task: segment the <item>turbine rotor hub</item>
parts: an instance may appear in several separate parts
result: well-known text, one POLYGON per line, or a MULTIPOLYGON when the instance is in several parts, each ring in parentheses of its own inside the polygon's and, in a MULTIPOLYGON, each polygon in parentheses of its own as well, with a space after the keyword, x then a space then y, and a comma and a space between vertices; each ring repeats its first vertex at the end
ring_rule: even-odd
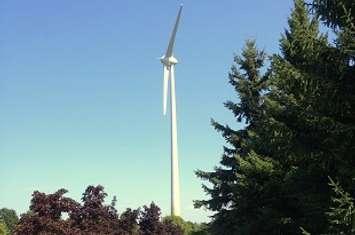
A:
POLYGON ((161 59, 161 61, 164 65, 168 66, 177 64, 178 62, 178 60, 174 57, 173 56, 167 57, 163 56, 161 59))

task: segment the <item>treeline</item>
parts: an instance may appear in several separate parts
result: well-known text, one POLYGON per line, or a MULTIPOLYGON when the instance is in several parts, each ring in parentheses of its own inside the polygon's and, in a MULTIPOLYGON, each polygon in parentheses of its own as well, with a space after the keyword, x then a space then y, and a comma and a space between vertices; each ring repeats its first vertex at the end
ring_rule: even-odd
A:
POLYGON ((262 50, 258 50, 254 41, 248 41, 241 55, 235 57, 229 77, 229 82, 235 90, 238 102, 227 101, 224 106, 233 113, 237 122, 242 122, 246 124, 245 128, 236 130, 227 125, 212 121, 213 126, 220 132, 227 142, 220 164, 211 172, 197 171, 197 176, 210 183, 203 187, 210 199, 195 201, 196 207, 204 207, 215 212, 209 228, 213 235, 248 234, 252 235, 263 234, 355 234, 355 212, 354 208, 355 186, 355 0, 316 0, 307 2, 295 0, 294 8, 288 21, 288 25, 279 42, 281 53, 269 56, 262 50), (321 24, 332 33, 333 40, 319 30, 321 24), (268 59, 271 65, 267 67, 263 66, 268 59))
POLYGON ((149 206, 143 206, 142 208, 134 209, 129 208, 119 214, 115 208, 117 201, 116 196, 109 205, 103 204, 107 195, 104 191, 104 187, 100 186, 89 186, 84 192, 80 203, 68 197, 64 196, 67 190, 61 189, 52 194, 47 194, 36 191, 33 193, 29 210, 27 213, 21 215, 20 219, 17 218, 15 211, 7 209, 0 209, 0 234, 29 235, 133 235, 201 235, 205 234, 203 225, 193 223, 184 221, 182 218, 169 216, 161 218, 160 208, 152 202, 149 206))

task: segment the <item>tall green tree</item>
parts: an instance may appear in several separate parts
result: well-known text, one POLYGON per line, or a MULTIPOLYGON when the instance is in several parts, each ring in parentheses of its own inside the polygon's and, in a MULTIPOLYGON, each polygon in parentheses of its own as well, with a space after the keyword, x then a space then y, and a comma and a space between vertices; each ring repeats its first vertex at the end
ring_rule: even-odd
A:
MULTIPOLYGON (((281 54, 272 56, 270 68, 265 76, 261 76, 262 60, 256 48, 248 43, 241 56, 236 58, 236 63, 231 72, 230 83, 234 86, 239 98, 239 103, 227 102, 226 107, 232 111, 239 122, 245 122, 246 126, 240 130, 234 130, 228 126, 213 122, 216 129, 221 132, 228 144, 224 149, 221 165, 211 172, 198 171, 196 175, 209 182, 211 186, 203 186, 210 199, 196 202, 196 206, 203 206, 215 212, 210 230, 215 234, 301 234, 300 226, 313 234, 326 233, 330 228, 327 212, 331 204, 332 191, 328 184, 328 176, 337 179, 345 189, 353 197, 355 188, 352 180, 355 176, 355 134, 354 65, 351 51, 353 40, 350 36, 352 28, 351 20, 337 28, 335 44, 328 42, 327 36, 319 32, 318 15, 311 16, 303 0, 295 0, 294 8, 288 22, 289 26, 280 40, 281 54)), ((353 12, 349 9, 343 12, 353 12)))
POLYGON ((211 226, 211 231, 215 234, 246 234, 263 223, 263 213, 258 204, 261 200, 257 198, 264 187, 263 177, 271 178, 273 174, 274 162, 270 159, 261 157, 255 150, 255 144, 260 138, 256 131, 261 127, 265 117, 264 94, 266 91, 266 83, 265 78, 260 71, 262 69, 265 58, 265 52, 257 50, 254 41, 247 41, 242 56, 235 56, 235 63, 232 67, 229 77, 229 81, 236 91, 240 101, 237 103, 230 101, 226 101, 225 106, 232 111, 238 122, 246 122, 246 129, 234 130, 230 126, 221 124, 213 120, 212 124, 222 135, 226 140, 228 145, 224 147, 224 153, 220 162, 221 166, 217 167, 212 172, 196 171, 197 176, 212 183, 212 187, 203 184, 204 189, 210 196, 210 200, 195 201, 195 206, 199 207, 203 206, 215 212, 211 226), (249 181, 248 175, 253 175, 257 177, 254 182, 249 181))
MULTIPOLYGON (((271 70, 270 83, 272 87, 269 97, 280 105, 282 112, 275 112, 274 117, 277 121, 284 124, 290 137, 288 147, 286 161, 280 161, 284 169, 290 165, 294 170, 288 170, 288 177, 284 187, 289 192, 294 192, 293 196, 297 202, 300 216, 293 216, 299 225, 308 227, 312 234, 326 232, 329 227, 326 212, 330 206, 332 192, 328 185, 328 175, 335 178, 354 196, 354 184, 352 180, 355 176, 354 168, 355 164, 355 114, 354 83, 355 71, 352 63, 353 57, 349 51, 354 39, 350 40, 347 32, 352 30, 352 26, 337 25, 335 43, 330 43, 325 35, 319 33, 317 16, 310 17, 303 1, 297 0, 295 4, 295 8, 289 20, 289 29, 285 32, 280 44, 282 52, 282 56, 274 56, 271 70)), ((318 1, 317 7, 321 7, 322 1, 318 1)), ((328 8, 337 11, 329 5, 328 8)), ((331 19, 325 17, 321 19, 331 19)))
POLYGON ((353 10, 355 7, 355 2, 352 0, 313 0, 312 4, 310 4, 312 7, 316 12, 322 21, 323 21, 329 26, 334 27, 338 27, 342 28, 347 27, 347 26, 349 22, 349 18, 355 19, 355 11, 353 10))
MULTIPOLYGON (((348 109, 348 122, 354 122, 355 104, 355 83, 354 79, 355 75, 355 2, 350 0, 328 1, 330 0, 313 0, 312 7, 321 20, 328 26, 332 27, 333 31, 337 36, 335 43, 336 43, 336 50, 343 60, 343 76, 341 77, 346 87, 346 98, 348 109)), ((332 197, 332 205, 328 213, 330 221, 330 226, 331 230, 329 234, 355 234, 354 190, 355 184, 347 184, 347 189, 350 193, 346 192, 340 184, 331 180, 330 185, 335 193, 332 197)), ((350 141, 354 141, 353 137, 350 141)))

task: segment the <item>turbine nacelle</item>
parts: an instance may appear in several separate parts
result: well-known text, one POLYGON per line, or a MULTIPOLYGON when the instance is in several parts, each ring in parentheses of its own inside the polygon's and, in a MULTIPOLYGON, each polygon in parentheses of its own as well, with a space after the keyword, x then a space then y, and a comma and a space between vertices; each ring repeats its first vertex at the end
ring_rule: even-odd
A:
POLYGON ((173 56, 168 57, 164 56, 160 58, 161 64, 162 62, 165 66, 169 66, 174 65, 178 63, 178 60, 173 56))

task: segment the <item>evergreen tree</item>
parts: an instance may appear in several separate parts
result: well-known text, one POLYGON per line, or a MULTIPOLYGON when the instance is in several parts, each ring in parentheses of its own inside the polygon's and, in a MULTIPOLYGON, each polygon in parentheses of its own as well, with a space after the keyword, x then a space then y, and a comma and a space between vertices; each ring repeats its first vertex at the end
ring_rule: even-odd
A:
POLYGON ((355 9, 355 2, 352 0, 313 0, 312 4, 311 5, 321 19, 322 20, 329 26, 336 27, 341 27, 339 28, 345 27, 349 22, 348 20, 350 16, 354 20, 355 18, 355 11, 352 9, 355 9))
POLYGON ((353 184, 355 160, 354 137, 355 129, 354 69, 350 62, 351 56, 346 50, 349 46, 348 41, 344 40, 344 31, 340 30, 335 44, 329 43, 326 36, 319 34, 317 18, 310 19, 303 1, 297 0, 295 4, 295 8, 289 21, 289 27, 281 41, 282 56, 274 56, 271 70, 270 83, 273 88, 268 96, 281 107, 281 112, 274 112, 274 118, 280 123, 284 124, 290 137, 287 145, 288 149, 284 154, 281 164, 285 170, 287 166, 292 166, 293 170, 287 169, 288 176, 283 188, 293 193, 294 200, 297 202, 299 215, 293 215, 294 220, 299 224, 306 227, 313 234, 318 234, 327 231, 328 221, 325 213, 330 204, 331 191, 328 186, 328 176, 334 177, 340 181, 345 188, 355 194, 353 184))
POLYGON ((330 230, 332 234, 355 234, 355 211, 354 200, 349 193, 345 192, 341 186, 330 178, 330 183, 328 184, 332 187, 335 194, 332 198, 332 204, 333 204, 328 213, 329 219, 331 226, 330 230))
POLYGON ((266 82, 260 71, 263 65, 265 57, 265 52, 256 50, 255 41, 247 41, 241 57, 235 56, 235 63, 232 67, 229 77, 229 81, 236 91, 239 97, 240 102, 236 103, 229 101, 225 103, 225 106, 232 111, 238 122, 246 122, 246 129, 234 130, 227 125, 222 125, 217 122, 212 121, 213 126, 223 135, 229 145, 224 147, 224 152, 221 162, 221 167, 216 167, 214 172, 197 171, 197 176, 212 183, 212 187, 203 185, 204 190, 211 196, 211 200, 199 201, 195 201, 195 206, 199 207, 203 206, 217 213, 213 217, 211 229, 214 234, 252 234, 253 229, 263 223, 263 213, 260 209, 260 198, 256 198, 264 188, 263 177, 273 178, 274 170, 274 162, 270 159, 261 157, 255 150, 255 145, 254 141, 258 141, 257 130, 261 128, 265 118, 264 95, 266 86, 266 82), (246 175, 252 175, 258 178, 252 181, 246 175))
MULTIPOLYGON (((335 50, 341 59, 341 63, 337 65, 342 69, 342 76, 337 77, 342 80, 343 87, 342 94, 345 93, 346 98, 344 99, 348 108, 346 112, 342 112, 340 116, 347 117, 342 120, 349 126, 349 123, 354 123, 355 118, 355 83, 354 79, 355 75, 355 2, 350 0, 329 1, 327 0, 314 0, 312 6, 312 7, 320 18, 326 25, 331 26, 333 31, 337 36, 336 41, 335 39, 336 46, 335 50)), ((331 180, 330 185, 332 187, 335 194, 332 198, 332 206, 330 211, 328 214, 330 218, 330 225, 331 229, 330 234, 354 234, 355 225, 354 208, 355 185, 353 180, 350 184, 348 179, 341 178, 336 180, 340 180, 341 184, 346 187, 346 191, 337 183, 331 180)), ((349 154, 342 156, 344 160, 344 164, 349 164, 349 168, 354 167, 353 162, 348 160, 355 157, 353 154, 354 148, 350 148, 349 154)), ((354 143, 353 135, 350 139, 350 143, 354 143)), ((355 129, 352 125, 349 129, 355 129)))
POLYGON ((354 66, 351 51, 354 39, 349 36, 353 26, 339 28, 335 43, 329 43, 327 37, 319 32, 319 23, 316 17, 311 17, 307 8, 302 0, 296 0, 294 9, 289 20, 289 29, 285 31, 280 43, 281 55, 273 55, 271 67, 266 75, 262 77, 259 72, 262 66, 262 56, 257 60, 259 54, 255 48, 248 43, 241 57, 237 57, 230 76, 230 83, 235 87, 240 99, 239 103, 227 102, 226 107, 232 111, 239 122, 244 121, 246 125, 245 129, 238 130, 213 122, 216 129, 221 132, 229 145, 225 149, 220 165, 212 172, 197 171, 197 175, 211 183, 212 187, 203 186, 210 197, 209 201, 196 201, 196 206, 203 206, 215 212, 211 226, 213 234, 301 234, 300 226, 313 234, 327 233, 329 227, 327 211, 331 203, 331 190, 328 185, 328 175, 340 181, 346 191, 353 197, 355 188, 352 180, 355 176, 355 131, 354 66))

